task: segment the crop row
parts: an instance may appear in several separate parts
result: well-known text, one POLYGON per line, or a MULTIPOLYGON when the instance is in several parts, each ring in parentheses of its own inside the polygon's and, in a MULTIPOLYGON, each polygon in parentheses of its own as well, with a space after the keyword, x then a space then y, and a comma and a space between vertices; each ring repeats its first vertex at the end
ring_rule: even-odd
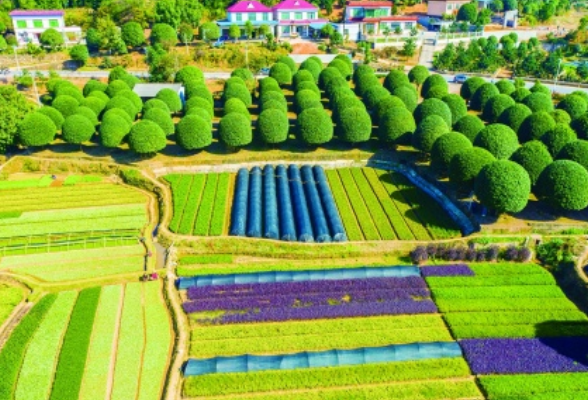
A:
POLYGON ((245 377, 243 373, 223 374, 213 374, 187 378, 184 387, 184 396, 189 397, 226 395, 290 390, 313 389, 321 389, 361 384, 383 384, 395 382, 403 382, 408 383, 413 380, 441 379, 466 377, 470 374, 467 365, 461 357, 444 359, 424 360, 336 367, 332 368, 319 368, 277 371, 255 372, 248 372, 245 377))
POLYGON ((205 264, 229 264, 233 263, 234 257, 230 254, 214 254, 210 255, 193 255, 181 256, 178 261, 180 265, 205 264))
POLYGON ((460 286, 458 285, 446 284, 456 281, 462 281, 462 285, 466 286, 475 274, 469 266, 464 264, 455 264, 451 265, 442 265, 424 266, 420 268, 421 274, 422 276, 427 278, 427 282, 430 287, 447 286, 460 286), (444 279, 450 277, 452 279, 444 279))
POLYGON ((380 238, 379 234, 374 224, 374 222, 366 206, 366 204, 360 192, 357 187, 349 169, 339 169, 338 172, 345 190, 348 198, 353 208, 355 214, 360 225, 366 240, 379 240, 380 238))
POLYGON ((571 301, 564 297, 556 298, 511 298, 503 299, 499 298, 467 299, 436 299, 436 303, 442 313, 456 312, 471 312, 484 311, 488 312, 501 311, 541 310, 575 310, 577 309, 571 301))
POLYGON ((70 317, 71 312, 76 300, 77 293, 73 291, 60 292, 56 300, 36 331, 26 350, 15 393, 14 400, 44 400, 48 398, 50 393, 56 364, 62 339, 70 317))
POLYGON ((219 236, 223 234, 225 225, 226 213, 230 180, 230 175, 227 173, 222 173, 218 175, 218 185, 216 195, 214 201, 214 205, 211 218, 209 236, 219 236))
POLYGON ((494 312, 490 313, 484 312, 460 313, 452 313, 444 314, 445 319, 451 327, 473 325, 488 324, 511 325, 536 324, 551 321, 567 322, 576 321, 586 322, 588 319, 585 314, 578 310, 574 311, 560 311, 556 310, 546 311, 536 310, 532 312, 521 311, 503 312, 494 312))
POLYGON ((108 286, 103 287, 96 313, 95 321, 93 326, 92 339, 89 346, 87 360, 79 397, 82 400, 103 399, 107 397, 108 378, 111 364, 113 343, 115 339, 117 322, 122 295, 122 290, 123 286, 119 285, 108 286))
MULTIPOLYGON (((192 332, 191 355, 198 357, 207 357, 247 354, 279 354, 293 352, 329 350, 333 348, 344 349, 351 349, 361 347, 385 346, 391 344, 403 344, 417 342, 451 341, 453 339, 439 317, 439 326, 398 329, 392 328, 388 329, 376 330, 363 327, 363 320, 352 319, 356 324, 354 329, 333 333, 288 335, 288 326, 291 322, 278 324, 272 323, 285 331, 283 335, 263 337, 208 340, 202 340, 198 335, 202 330, 197 329, 192 332)), ((256 324, 242 326, 256 326, 256 324)))
POLYGON ((33 223, 50 222, 81 219, 96 220, 103 218, 121 217, 128 216, 146 216, 146 211, 145 206, 141 204, 129 204, 125 205, 116 205, 98 208, 82 209, 53 210, 47 211, 27 212, 23 213, 17 218, 10 221, 0 219, 0 226, 8 225, 12 225, 16 223, 33 223))
POLYGON ((571 337, 588 336, 588 323, 584 321, 582 322, 571 322, 547 321, 540 324, 540 330, 535 324, 501 325, 497 325, 493 324, 483 325, 461 326, 451 327, 451 331, 455 337, 460 339, 481 338, 523 338, 546 337, 571 337))
POLYGON ((510 286, 486 287, 482 289, 475 287, 451 287, 433 288, 434 295, 437 300, 460 299, 508 299, 523 298, 527 299, 546 298, 558 298, 563 296, 563 293, 559 287, 554 285, 534 285, 514 286, 510 286))
POLYGON ((200 236, 204 236, 208 235, 210 222, 215 201, 216 201, 218 177, 218 174, 209 174, 206 180, 206 184, 201 199, 193 231, 193 235, 200 236))
POLYGON ((488 375, 493 374, 544 373, 553 372, 588 372, 588 364, 585 359, 588 352, 588 337, 543 337, 541 338, 516 338, 465 339, 460 341, 464 354, 474 374, 488 375))
POLYGON ((75 400, 79 399, 79 393, 82 380, 97 307, 100 296, 100 287, 86 289, 81 291, 79 295, 72 313, 68 328, 65 335, 58 362, 50 400, 75 400))
POLYGON ((0 351, 0 365, 2 365, 2 379, 0 379, 0 400, 13 400, 14 396, 14 392, 18 376, 25 354, 27 347, 34 335, 36 329, 42 322, 48 312, 52 307, 57 298, 57 294, 49 294, 44 297, 36 304, 32 308, 24 317, 16 327, 0 351))
POLYGON ((350 204, 342 184, 336 170, 327 170, 326 172, 329 182, 332 191, 342 220, 349 240, 354 241, 358 241, 363 239, 363 235, 360 229, 354 212, 350 204))
POLYGON ((131 283, 126 286, 117 347, 114 377, 111 400, 126 400, 135 398, 138 391, 141 368, 141 364, 145 338, 143 313, 142 306, 142 287, 140 283, 131 283))
POLYGON ((431 239, 431 236, 420 219, 411 206, 404 198, 401 191, 396 187, 391 178, 391 174, 383 170, 375 170, 376 173, 381 183, 387 191, 398 211, 404 218, 408 226, 417 240, 427 240, 431 239))
POLYGON ((365 204, 369 205, 369 211, 382 239, 385 240, 395 240, 397 237, 379 200, 372 189, 361 168, 351 168, 350 170, 354 180, 364 200, 365 204))
POLYGON ((520 263, 522 264, 514 263, 509 263, 507 262, 503 263, 497 262, 499 263, 478 263, 470 265, 470 268, 474 271, 475 275, 481 277, 481 276, 508 275, 515 275, 519 276, 528 275, 545 275, 551 277, 551 275, 548 271, 537 264, 533 263, 520 263))
MULTIPOLYGON (((1 258, 0 267, 7 267, 27 265, 36 265, 46 263, 48 264, 79 261, 82 262, 87 259, 98 258, 105 258, 104 249, 91 249, 87 250, 77 250, 69 252, 52 253, 44 254, 34 254, 21 256, 7 257, 1 258)), ((138 255, 144 252, 143 247, 137 244, 133 246, 116 247, 108 250, 108 257, 127 256, 138 255)))
POLYGON ((24 188, 31 187, 46 187, 50 185, 53 180, 50 175, 46 175, 40 178, 9 181, 0 181, 0 190, 11 190, 24 188))
POLYGON ((206 178, 206 174, 198 174, 193 176, 191 187, 182 213, 182 218, 179 225, 177 233, 188 235, 192 235, 194 224, 200 203, 201 196, 204 188, 206 178))
POLYGON ((16 306, 19 304, 23 297, 23 291, 20 287, 6 286, 0 283, 0 327, 4 322, 10 315, 16 306))
POLYGON ((144 285, 144 298, 145 335, 146 339, 143 360, 139 390, 138 400, 153 400, 161 397, 162 385, 168 361, 169 345, 171 343, 170 322, 160 294, 160 286, 159 282, 151 282, 144 285))
POLYGON ((192 175, 168 175, 164 178, 171 186, 173 209, 173 215, 169 225, 170 230, 177 233, 182 216, 183 209, 190 191, 190 187, 192 183, 192 175))
POLYGON ((411 203, 416 212, 425 225, 429 230, 435 239, 443 239, 455 237, 460 235, 459 229, 455 223, 443 209, 443 208, 422 191, 413 185, 402 175, 394 173, 392 176, 392 180, 401 191, 404 198, 411 203))
MULTIPOLYGON (((290 393, 271 393, 255 396, 255 400, 338 400, 342 399, 351 400, 377 399, 382 400, 435 400, 439 399, 450 400, 473 399, 477 400, 483 398, 474 381, 465 380, 431 380, 423 382, 404 382, 400 385, 369 386, 363 387, 354 383, 353 387, 320 389, 290 393)), ((231 396, 231 400, 248 400, 252 398, 250 394, 231 396)))
POLYGON ((369 183, 374 194, 380 202, 380 203, 395 231, 397 236, 401 240, 412 240, 415 238, 412 232, 408 226, 404 217, 400 213, 395 204, 390 197, 390 195, 384 187, 374 169, 370 168, 362 168, 363 172, 369 183))
POLYGON ((588 373, 583 373, 565 374, 556 373, 552 374, 529 374, 513 375, 483 376, 478 379, 491 400, 498 399, 526 400, 539 394, 547 396, 545 398, 557 400, 562 399, 584 399, 588 391, 588 373))
POLYGON ((103 177, 91 175, 71 175, 65 178, 63 185, 74 185, 80 183, 91 183, 100 182, 104 179, 101 178, 103 177))
POLYGON ((535 274, 529 275, 506 275, 484 276, 462 277, 453 277, 449 278, 443 277, 427 277, 427 282, 431 288, 468 287, 480 287, 482 292, 491 287, 527 286, 528 285, 534 286, 549 285, 555 285, 554 279, 551 275, 535 274))

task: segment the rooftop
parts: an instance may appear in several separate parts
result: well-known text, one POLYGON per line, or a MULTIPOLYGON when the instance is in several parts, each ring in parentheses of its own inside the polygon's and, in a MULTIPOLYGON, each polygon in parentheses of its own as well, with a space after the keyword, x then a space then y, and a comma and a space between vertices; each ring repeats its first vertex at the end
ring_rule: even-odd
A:
POLYGON ((373 8, 388 7, 392 7, 393 3, 392 1, 347 1, 347 3, 346 3, 348 7, 354 7, 373 8))
POLYGON ((227 9, 228 12, 271 12, 270 8, 259 2, 254 0, 248 0, 246 1, 240 1, 234 4, 227 9))
POLYGON ((273 7, 274 10, 317 10, 318 7, 304 0, 284 0, 278 4, 273 7))
POLYGON ((168 88, 173 90, 178 93, 183 88, 183 84, 159 83, 138 83, 134 86, 133 90, 139 97, 146 98, 150 98, 155 97, 160 90, 168 88))
POLYGON ((9 15, 12 17, 17 17, 38 16, 63 16, 65 11, 61 10, 12 10, 9 15))

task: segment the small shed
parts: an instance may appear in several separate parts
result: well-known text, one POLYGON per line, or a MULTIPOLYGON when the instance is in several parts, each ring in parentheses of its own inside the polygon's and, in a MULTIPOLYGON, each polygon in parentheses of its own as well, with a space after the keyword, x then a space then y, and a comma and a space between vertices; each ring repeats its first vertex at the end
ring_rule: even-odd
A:
POLYGON ((137 83, 134 87, 133 91, 144 101, 155 98, 158 92, 163 89, 171 89, 175 91, 179 96, 183 105, 185 102, 185 95, 184 86, 179 83, 137 83))

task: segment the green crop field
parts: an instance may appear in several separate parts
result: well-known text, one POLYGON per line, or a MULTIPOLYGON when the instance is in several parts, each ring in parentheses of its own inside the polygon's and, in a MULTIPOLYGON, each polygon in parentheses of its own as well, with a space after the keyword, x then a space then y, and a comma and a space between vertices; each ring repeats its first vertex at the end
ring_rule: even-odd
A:
POLYGON ((45 296, 37 303, 18 325, 0 351, 0 362, 3 367, 3 378, 0 383, 0 399, 55 400, 95 399, 108 397, 107 392, 112 388, 112 398, 155 400, 161 398, 172 338, 171 323, 164 304, 159 281, 84 289, 80 292, 68 291, 45 296))
POLYGON ((16 287, 3 284, 0 284, 0 327, 11 314, 15 307, 23 300, 24 294, 23 290, 19 287, 16 287))
POLYGON ((68 281, 142 271, 144 267, 144 260, 145 248, 139 244, 135 244, 131 246, 122 246, 109 248, 106 252, 104 248, 97 248, 41 254, 10 256, 0 258, 0 270, 30 275, 45 281, 68 281))
POLYGON ((167 175, 163 178, 171 185, 173 208, 173 216, 169 226, 171 231, 179 234, 201 236, 218 236, 226 234, 230 214, 229 209, 232 193, 231 188, 234 174, 223 173, 217 174, 196 174, 192 175, 182 174, 167 175))
POLYGON ((401 175, 371 168, 327 169, 327 176, 349 239, 353 241, 358 240, 420 240, 441 239, 460 236, 459 230, 439 205, 418 189, 410 184, 401 175))
POLYGON ((427 277, 426 281, 431 289, 433 296, 454 336, 459 339, 493 337, 588 336, 588 319, 565 295, 548 272, 536 264, 507 264, 499 265, 488 263, 486 264, 472 264, 471 268, 476 275, 472 277, 427 277), (541 326, 541 332, 537 332, 537 326, 541 326))
POLYGON ((217 355, 258 354, 274 354, 304 351, 315 351, 336 348, 353 348, 417 342, 450 341, 451 337, 441 318, 435 315, 419 315, 415 316, 395 316, 307 321, 294 321, 279 323, 264 323, 233 326, 229 325, 217 326, 204 326, 194 323, 193 327, 190 354, 196 357, 204 358, 217 355))

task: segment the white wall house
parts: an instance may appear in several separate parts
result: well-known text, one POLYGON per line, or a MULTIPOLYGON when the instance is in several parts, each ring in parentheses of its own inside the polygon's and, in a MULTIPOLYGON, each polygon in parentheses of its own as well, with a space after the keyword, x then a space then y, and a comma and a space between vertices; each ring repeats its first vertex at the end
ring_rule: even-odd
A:
POLYGON ((410 16, 392 15, 391 11, 393 4, 391 1, 347 1, 345 12, 345 23, 341 23, 337 24, 338 30, 348 39, 353 41, 358 40, 362 40, 369 36, 380 36, 388 31, 392 34, 398 27, 402 31, 408 31, 417 26, 417 17, 410 16))
POLYGON ((274 17, 278 22, 277 33, 277 37, 311 37, 315 30, 320 30, 328 21, 319 17, 320 13, 318 7, 304 0, 284 0, 273 7, 274 17))
MULTIPOLYGON (((275 35, 275 27, 277 24, 272 9, 257 1, 251 0, 237 2, 227 9, 227 19, 217 22, 221 30, 221 35, 228 37, 229 35, 229 27, 234 24, 238 25, 241 29, 242 35, 245 35, 245 25, 247 21, 250 21, 253 27, 257 28, 262 25, 267 25, 269 28, 269 32, 275 35)), ((253 38, 256 34, 254 29, 253 38)))
POLYGON ((444 15, 444 14, 453 15, 457 14, 458 11, 461 6, 470 2, 470 0, 428 0, 428 8, 427 15, 430 16, 440 17, 444 15))
POLYGON ((82 39, 82 31, 80 27, 74 26, 65 27, 64 15, 64 11, 60 10, 15 10, 9 13, 13 23, 16 38, 19 45, 25 45, 29 43, 39 44, 39 38, 42 33, 48 29, 53 28, 62 34, 66 43, 79 43, 82 39))

